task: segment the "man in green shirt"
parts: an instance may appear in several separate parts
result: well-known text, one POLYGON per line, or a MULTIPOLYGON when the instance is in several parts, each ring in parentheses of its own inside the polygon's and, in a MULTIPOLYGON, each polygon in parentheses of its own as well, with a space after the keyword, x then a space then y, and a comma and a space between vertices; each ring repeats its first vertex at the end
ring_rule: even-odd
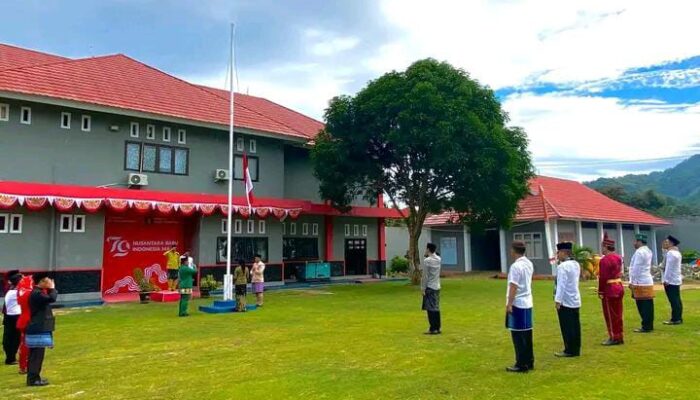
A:
POLYGON ((192 296, 192 290, 194 282, 194 278, 196 275, 196 266, 193 262, 192 257, 182 257, 181 258, 181 264, 179 268, 178 273, 180 291, 179 314, 180 317, 189 316, 188 310, 189 302, 192 296))

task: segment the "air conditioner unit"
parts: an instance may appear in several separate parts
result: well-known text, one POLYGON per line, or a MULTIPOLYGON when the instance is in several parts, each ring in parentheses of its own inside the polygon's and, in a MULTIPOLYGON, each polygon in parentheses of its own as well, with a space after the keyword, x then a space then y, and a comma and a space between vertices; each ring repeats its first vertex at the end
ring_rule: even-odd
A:
POLYGON ((148 184, 148 177, 146 174, 130 173, 128 177, 128 182, 129 186, 147 186, 148 184))
POLYGON ((215 181, 226 181, 230 180, 229 171, 225 169, 216 169, 214 177, 215 181))

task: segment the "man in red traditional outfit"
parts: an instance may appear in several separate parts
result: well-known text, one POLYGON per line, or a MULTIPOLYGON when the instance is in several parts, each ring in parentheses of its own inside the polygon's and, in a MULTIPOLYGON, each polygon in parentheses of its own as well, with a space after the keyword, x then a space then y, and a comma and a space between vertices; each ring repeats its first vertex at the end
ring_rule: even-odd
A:
POLYGON ((619 255, 615 253, 615 242, 608 238, 607 233, 603 240, 602 247, 604 256, 600 261, 598 294, 602 301, 602 306, 609 337, 609 338, 601 344, 606 346, 619 345, 624 344, 623 333, 623 307, 624 289, 621 279, 623 273, 622 266, 622 259, 619 255))

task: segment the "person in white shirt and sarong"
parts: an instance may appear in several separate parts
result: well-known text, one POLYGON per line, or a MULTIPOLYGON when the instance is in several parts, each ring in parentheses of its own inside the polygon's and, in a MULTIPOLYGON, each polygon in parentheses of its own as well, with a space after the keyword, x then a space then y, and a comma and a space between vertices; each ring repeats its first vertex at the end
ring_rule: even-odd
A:
POLYGON ((422 299, 422 309, 426 311, 429 323, 429 329, 425 334, 434 335, 441 334, 440 296, 440 292, 441 286, 440 282, 441 258, 436 252, 437 246, 432 243, 428 243, 422 267, 421 281, 422 299))
POLYGON ((558 357, 576 357, 580 356, 581 346, 581 332, 580 315, 581 299, 579 287, 579 280, 581 271, 579 263, 573 259, 573 245, 571 242, 557 243, 557 256, 559 263, 557 267, 556 278, 555 305, 557 312, 564 345, 564 350, 554 354, 558 357))
POLYGON ((641 319, 641 327, 634 330, 637 333, 648 333, 653 331, 654 313, 654 293, 653 278, 651 274, 651 267, 653 256, 652 252, 647 245, 647 236, 643 234, 636 234, 634 246, 636 250, 632 257, 629 270, 630 288, 632 295, 635 300, 641 319))
POLYGON ((664 259, 664 264, 663 281, 665 292, 671 306, 671 319, 663 323, 667 325, 678 325, 683 323, 683 307, 680 294, 681 287, 683 279, 681 267, 682 259, 682 255, 678 247, 680 241, 670 234, 662 243, 663 248, 666 252, 664 259))
POLYGON ((511 256, 514 261, 509 270, 508 278, 505 327, 510 330, 514 347, 516 360, 514 365, 506 368, 506 372, 524 373, 534 369, 533 332, 533 300, 531 284, 534 268, 532 262, 525 255, 527 246, 521 241, 514 241, 511 246, 511 256))

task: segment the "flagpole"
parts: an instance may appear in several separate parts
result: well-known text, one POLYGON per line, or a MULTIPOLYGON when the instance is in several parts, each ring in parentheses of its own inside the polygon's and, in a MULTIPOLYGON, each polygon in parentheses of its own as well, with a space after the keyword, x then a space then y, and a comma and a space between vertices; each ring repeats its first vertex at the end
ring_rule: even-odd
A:
POLYGON ((230 36, 230 66, 229 75, 230 105, 229 142, 229 150, 228 169, 229 173, 228 186, 228 197, 227 202, 228 208, 227 217, 226 268, 226 274, 224 278, 224 300, 230 301, 233 300, 233 279, 231 274, 232 254, 232 235, 233 227, 232 223, 233 195, 233 182, 234 178, 233 161, 234 131, 234 85, 233 81, 234 73, 234 52, 235 26, 232 22, 230 36))

